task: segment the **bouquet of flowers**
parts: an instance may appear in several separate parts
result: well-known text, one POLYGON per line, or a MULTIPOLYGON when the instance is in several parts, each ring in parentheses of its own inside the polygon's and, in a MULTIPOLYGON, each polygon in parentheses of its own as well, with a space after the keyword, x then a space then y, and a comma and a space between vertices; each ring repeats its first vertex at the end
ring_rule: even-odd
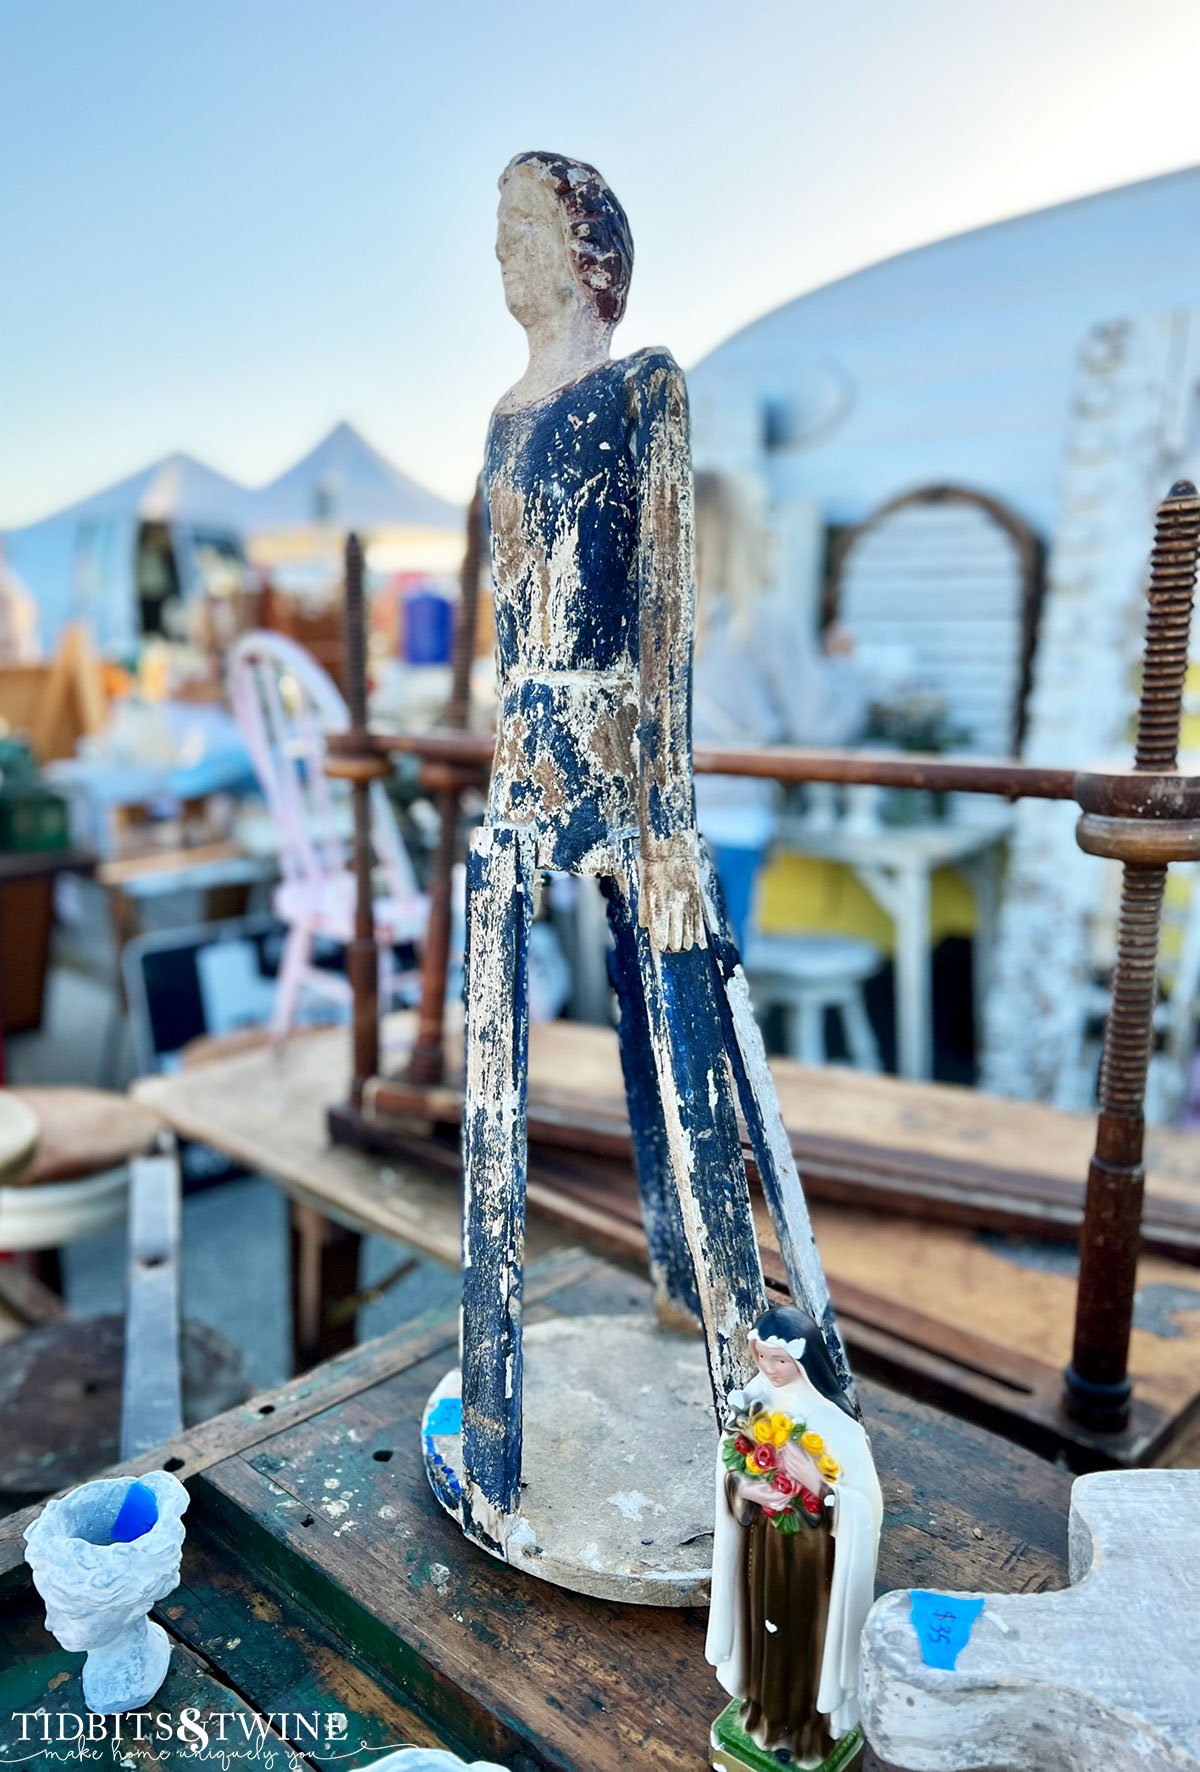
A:
POLYGON ((777 1529, 786 1533, 820 1525, 823 1511, 823 1494, 814 1493, 802 1479, 815 1463, 825 1487, 833 1487, 841 1471, 822 1436, 781 1412, 772 1412, 756 1401, 743 1410, 734 1411, 727 1419, 721 1445, 721 1458, 727 1470, 746 1479, 743 1494, 761 1506, 777 1529))

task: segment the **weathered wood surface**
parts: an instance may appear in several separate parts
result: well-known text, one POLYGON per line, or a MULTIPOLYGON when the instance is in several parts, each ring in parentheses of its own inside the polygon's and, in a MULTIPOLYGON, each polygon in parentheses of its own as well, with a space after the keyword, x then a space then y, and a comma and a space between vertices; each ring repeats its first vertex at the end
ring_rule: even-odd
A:
MULTIPOLYGON (((923 1084, 772 1059, 770 1069, 809 1200, 883 1206, 928 1220, 946 1219, 1073 1238, 1081 1219, 1084 1187, 1094 1135, 1093 1118, 940 1084, 923 1084)), ((344 1087, 349 1064, 344 1032, 325 1030, 292 1042, 280 1055, 261 1049, 212 1059, 204 1067, 138 1082, 135 1093, 185 1136, 203 1139, 289 1186, 309 1190, 331 1208, 346 1201, 357 1223, 400 1237, 449 1262, 457 1260, 458 1232, 435 1238, 441 1184, 411 1163, 379 1164, 328 1144, 323 1109, 344 1087)), ((558 1022, 530 1029, 530 1116, 535 1140, 540 1113, 556 1137, 582 1126, 629 1146, 617 1041, 611 1030, 558 1022)), ((1148 1128, 1144 1240, 1149 1247, 1200 1257, 1200 1141, 1190 1132, 1148 1128)), ((385 1021, 385 1064, 398 1066, 416 1031, 412 1015, 397 1015, 385 1021)), ((447 1075, 461 1075, 461 1044, 450 1021, 447 1075)), ((444 1112, 455 1119, 458 1103, 448 1091, 444 1112)))
POLYGON ((121 1421, 121 1457, 131 1458, 178 1435, 183 1425, 179 1283, 179 1256, 181 1213, 181 1178, 173 1141, 166 1135, 167 1148, 155 1155, 135 1158, 130 1167, 127 1279, 121 1421))
MULTIPOLYGON (((447 1344, 446 1321, 440 1313, 427 1313, 409 1323, 402 1335, 381 1338, 355 1347, 317 1369, 304 1372, 276 1390, 256 1396, 220 1414, 212 1415, 154 1451, 162 1467, 173 1472, 185 1483, 223 1459, 248 1450, 293 1423, 354 1394, 429 1351, 443 1348, 447 1344)), ((526 1302, 529 1307, 570 1288, 581 1295, 592 1282, 595 1261, 576 1250, 564 1250, 539 1263, 526 1282, 526 1302)), ((0 1590, 23 1561, 22 1531, 37 1509, 28 1508, 0 1519, 0 1590)), ((135 1475, 146 1468, 142 1457, 107 1464, 97 1475, 135 1475)), ((110 1380, 114 1395, 119 1385, 119 1359, 110 1380)), ((97 1320, 122 1328, 122 1318, 97 1320)))
POLYGON ((909 1593, 895 1591, 874 1607, 863 1636, 864 1727, 878 1750, 897 1766, 916 1772, 952 1772, 984 1765, 992 1772, 1039 1772, 1050 1764, 1070 1772, 1135 1765, 1143 1772, 1196 1772, 1200 1765, 1200 1709, 1196 1696, 1196 1638, 1200 1622, 1200 1471, 1139 1471, 1097 1474, 1079 1479, 1072 1491, 1069 1534, 1071 1587, 1057 1594, 988 1595, 952 1670, 927 1665, 913 1626, 909 1593))
MULTIPOLYGON (((119 1316, 72 1320, 62 1315, 0 1345, 0 1509, 25 1506, 33 1499, 94 1476, 118 1457, 124 1367, 125 1321, 119 1316)), ((245 1397, 247 1389, 239 1356, 226 1338, 206 1324, 187 1323, 182 1340, 183 1419, 193 1422, 210 1418, 245 1397)), ((135 1457, 130 1460, 139 1470, 147 1467, 135 1457)))
MULTIPOLYGON (((721 1697, 703 1660, 703 1618, 594 1602, 521 1577, 464 1545, 426 1491, 413 1420, 445 1357, 441 1351, 293 1427, 255 1450, 211 1469, 196 1508, 212 1506, 248 1562, 262 1558, 320 1606, 371 1667, 397 1674, 435 1720, 463 1729, 473 1750, 504 1762, 524 1751, 536 1764, 600 1772, 633 1765, 693 1772, 721 1697)), ((902 1568, 910 1584, 944 1580, 945 1569, 1004 1570, 1014 1587, 1029 1592, 1062 1580, 1066 1481, 1060 1474, 987 1436, 866 1386, 864 1402, 889 1509, 880 1582, 890 1587, 902 1568)), ((566 1289, 542 1308, 591 1311, 607 1293, 611 1307, 646 1306, 646 1286, 594 1269, 589 1283, 566 1289)), ((445 1326, 446 1347, 453 1347, 453 1322, 445 1326)))
MULTIPOLYGON (((1070 1253, 940 1224, 815 1204, 812 1213, 835 1304, 857 1367, 1048 1450, 1061 1443, 1060 1370, 1069 1356, 1075 1289, 1070 1253)), ((457 1259, 458 1189, 399 1164, 391 1180, 369 1158, 325 1144, 318 1105, 345 1063, 344 1036, 327 1033, 301 1042, 279 1065, 260 1054, 216 1062, 199 1073, 154 1081, 152 1098, 180 1129, 267 1168, 285 1168, 330 1210, 354 1223, 457 1259)), ((1012 1175, 1024 1163, 1053 1173, 1065 1192, 1072 1164, 1085 1176, 1094 1122, 1038 1105, 998 1101, 972 1092, 776 1062, 771 1067, 789 1127, 807 1118, 818 1140, 840 1127, 839 1148, 857 1135, 880 1163, 890 1148, 915 1167, 926 1144, 931 1168, 971 1161, 984 1175, 1012 1175)), ((1190 1457, 1187 1419, 1200 1371, 1200 1272, 1178 1260, 1142 1255, 1131 1360, 1139 1402, 1133 1435, 1106 1452, 1083 1434, 1077 1461, 1120 1459, 1185 1463, 1190 1457)), ((548 1216, 575 1238, 634 1264, 646 1260, 638 1200, 627 1165, 532 1145, 529 1177, 530 1237, 551 1241, 548 1216)), ((530 1029, 531 1095, 575 1122, 596 1103, 616 1111, 622 1092, 617 1042, 610 1031, 559 1023, 530 1029)), ((1200 1142, 1193 1134, 1149 1130, 1151 1189, 1160 1200, 1200 1199, 1200 1142)), ((769 1279, 784 1279, 766 1214, 759 1218, 769 1279)), ((448 1178, 457 1171, 457 1150, 439 1147, 448 1178)), ((398 1017, 388 1028, 398 1041, 412 1026, 398 1017)), ((800 1168, 810 1197, 815 1192, 801 1146, 800 1168)))
POLYGON ((0 1764, 8 1766, 24 1762, 35 1767, 84 1764, 124 1772, 159 1772, 159 1768, 269 1768, 271 1772, 299 1772, 311 1762, 297 1754, 240 1695, 235 1685, 224 1682, 203 1659, 176 1640, 165 1683, 146 1710, 90 1725, 104 1734, 87 1741, 88 1713, 84 1708, 79 1677, 83 1656, 64 1652, 43 1627, 44 1606, 32 1588, 25 1585, 5 1605, 0 1594, 0 1764), (81 1729, 85 1736, 82 1746, 75 1738, 81 1729))
MULTIPOLYGON (((191 1496, 183 1584, 155 1613, 161 1623, 258 1712, 344 1709, 351 1734, 371 1752, 402 1740, 444 1742, 463 1754, 559 1772, 696 1772, 721 1695, 703 1658, 704 1617, 586 1600, 508 1570, 465 1542, 426 1487, 416 1430, 419 1408, 457 1346, 453 1316, 365 1346, 175 1443, 191 1496)), ((1055 1468, 978 1430, 868 1383, 860 1388, 887 1506, 879 1586, 994 1587, 1034 1594, 1064 1581, 1068 1480, 1055 1468)), ((527 1274, 526 1305, 530 1320, 649 1308, 647 1285, 595 1262, 573 1260, 527 1274)), ((0 1521, 0 1629, 29 1600, 13 1523, 0 1521)), ((46 1682, 78 1665, 50 1642, 16 1635, 21 1683, 46 1682)))

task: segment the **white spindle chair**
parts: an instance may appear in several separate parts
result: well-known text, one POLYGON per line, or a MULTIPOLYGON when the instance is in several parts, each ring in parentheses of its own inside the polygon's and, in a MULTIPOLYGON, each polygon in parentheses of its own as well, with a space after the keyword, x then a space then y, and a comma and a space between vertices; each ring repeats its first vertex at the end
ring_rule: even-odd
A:
MULTIPOLYGON (((278 1042, 292 1030, 305 988, 344 1003, 351 999, 346 979, 314 964, 314 945, 321 937, 345 945, 353 939, 356 895, 347 816, 347 791, 325 774, 326 735, 349 728, 349 710, 332 679, 297 642, 272 632, 256 631, 243 636, 231 650, 229 669, 230 700, 277 830, 282 878, 275 892, 274 910, 288 930, 270 1029, 278 1042)), ((370 788, 372 846, 383 889, 374 902, 376 938, 380 945, 380 1000, 386 1007, 414 975, 394 973, 392 951, 397 944, 423 941, 428 911, 381 782, 370 788)))

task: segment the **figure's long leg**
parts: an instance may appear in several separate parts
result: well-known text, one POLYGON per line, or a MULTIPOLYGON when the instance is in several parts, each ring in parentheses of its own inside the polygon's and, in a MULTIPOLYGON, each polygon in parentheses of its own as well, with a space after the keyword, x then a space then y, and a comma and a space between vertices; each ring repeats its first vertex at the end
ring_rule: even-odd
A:
POLYGON ((660 1321, 670 1327, 700 1320, 701 1312, 692 1262, 671 1170, 671 1158, 661 1100, 638 949, 639 933, 632 919, 629 897, 614 879, 601 880, 614 945, 609 954, 609 976, 618 1001, 620 1050, 655 1301, 660 1321))
POLYGON ((853 1380, 833 1310, 804 1195, 768 1065, 760 1029, 753 1012, 747 981, 730 931, 719 884, 708 848, 700 841, 700 873, 725 1044, 763 1188, 794 1298, 821 1326, 835 1369, 848 1395, 854 1401, 853 1380))
POLYGON ((721 1412, 728 1392, 743 1385, 749 1373, 746 1331, 764 1309, 764 1287, 717 1000, 717 976, 708 951, 699 947, 677 953, 658 953, 638 924, 634 883, 628 913, 635 936, 670 1167, 694 1270, 716 1407, 721 1412))
POLYGON ((462 1357, 463 1443, 463 1526, 468 1535, 498 1547, 503 1541, 505 1520, 517 1510, 522 1448, 522 1374, 521 1299, 525 1222, 528 1017, 528 950, 534 878, 532 843, 526 834, 509 827, 490 827, 475 833, 467 864, 466 1096, 463 1131, 464 1179, 462 1357))

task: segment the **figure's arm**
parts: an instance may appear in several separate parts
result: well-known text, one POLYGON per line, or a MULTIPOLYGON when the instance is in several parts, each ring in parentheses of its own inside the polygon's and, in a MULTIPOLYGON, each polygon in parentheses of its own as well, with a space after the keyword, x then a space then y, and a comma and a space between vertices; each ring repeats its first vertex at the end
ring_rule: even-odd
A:
POLYGON ((654 352, 641 360, 632 392, 638 456, 639 534, 639 796, 643 869, 638 917, 661 952, 689 948, 701 939, 702 917, 696 862, 695 814, 691 753, 691 679, 694 603, 694 544, 693 493, 687 396, 683 375, 667 352, 654 352))

